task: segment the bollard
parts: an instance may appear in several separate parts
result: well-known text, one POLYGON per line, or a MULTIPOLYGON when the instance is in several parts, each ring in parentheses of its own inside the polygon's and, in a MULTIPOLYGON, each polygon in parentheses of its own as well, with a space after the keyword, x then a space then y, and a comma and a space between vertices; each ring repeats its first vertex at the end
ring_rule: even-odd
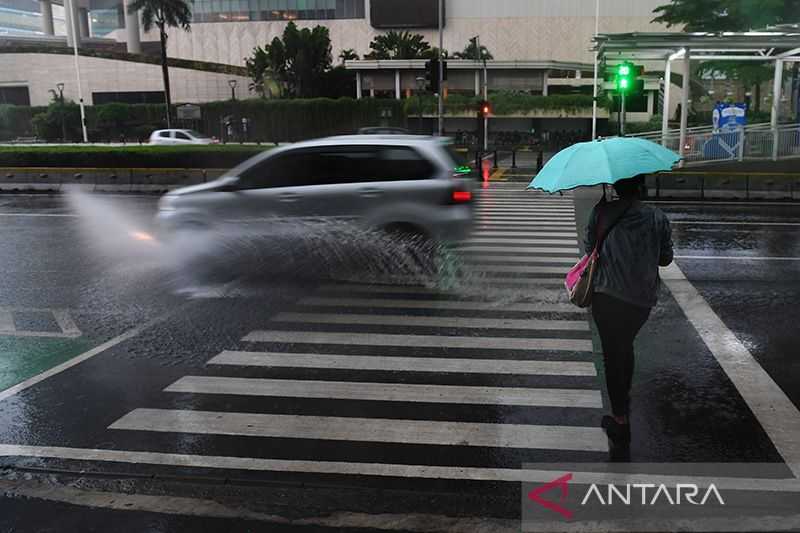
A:
POLYGON ((480 171, 481 167, 481 160, 482 160, 480 151, 476 150, 475 155, 475 166, 478 171, 480 171))
POLYGON ((498 169, 498 152, 496 149, 493 153, 493 169, 498 169))
POLYGON ((512 169, 516 169, 517 168, 516 161, 516 149, 513 149, 512 152, 512 165, 511 167, 512 169))
POLYGON ((702 202, 705 198, 705 176, 700 176, 701 183, 700 184, 700 198, 702 202))
POLYGON ((656 198, 658 199, 660 198, 661 184, 660 176, 658 175, 656 175, 656 198))
POLYGON ((207 173, 206 169, 202 169, 201 172, 203 180, 203 183, 206 183, 207 181, 207 173))
POLYGON ((540 150, 537 157, 537 174, 543 167, 543 152, 544 151, 540 150))

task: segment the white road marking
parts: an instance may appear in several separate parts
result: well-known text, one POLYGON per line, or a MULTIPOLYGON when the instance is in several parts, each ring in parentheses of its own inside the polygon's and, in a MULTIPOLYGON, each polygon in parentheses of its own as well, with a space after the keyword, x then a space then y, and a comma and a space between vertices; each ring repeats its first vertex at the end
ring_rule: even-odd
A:
POLYGON ((600 428, 512 424, 500 424, 415 420, 285 415, 158 409, 135 409, 112 424, 108 429, 265 437, 389 443, 566 450, 606 452, 608 448, 606 436, 600 428))
POLYGON ((702 221, 670 220, 670 225, 731 225, 754 226, 800 226, 800 222, 751 222, 747 221, 737 222, 711 221, 702 221))
POLYGON ((252 396, 352 400, 475 405, 492 405, 546 407, 603 408, 600 390, 499 387, 357 382, 223 377, 208 376, 185 376, 166 388, 164 392, 252 396))
POLYGON ((309 323, 381 325, 431 327, 495 329, 548 330, 575 331, 589 331, 588 321, 548 320, 524 319, 447 317, 437 316, 389 315, 376 315, 341 313, 334 314, 282 312, 274 316, 270 321, 277 322, 309 323))
POLYGON ((679 267, 674 263, 661 271, 662 278, 680 307, 762 426, 777 450, 796 477, 800 477, 800 412, 787 396, 755 359, 749 351, 713 310, 699 292, 687 279, 679 267))
POLYGON ((433 358, 425 357, 400 357, 379 355, 365 356, 235 351, 224 351, 208 361, 207 365, 249 366, 275 368, 302 368, 335 369, 339 370, 446 373, 497 374, 551 376, 584 376, 593 377, 597 375, 595 366, 592 362, 490 359, 433 358))
POLYGON ((566 232, 547 232, 543 231, 539 232, 523 231, 518 232, 496 231, 479 230, 472 233, 475 236, 484 238, 487 237, 521 237, 544 238, 551 237, 570 238, 576 238, 576 231, 566 232))
POLYGON ((71 316, 68 310, 64 309, 53 309, 52 312, 54 318, 64 334, 72 336, 80 336, 81 333, 71 316))
POLYGON ((488 274, 499 273, 510 273, 549 274, 560 274, 565 276, 569 268, 559 267, 537 266, 515 265, 474 264, 469 262, 471 268, 488 274))
POLYGON ((800 261, 800 257, 780 257, 758 256, 708 256, 686 255, 676 255, 675 259, 686 259, 709 260, 721 260, 764 261, 800 261))
POLYGON ((499 244, 519 244, 542 245, 568 246, 573 245, 577 246, 578 243, 576 239, 538 239, 516 238, 479 238, 472 238, 466 241, 461 241, 465 243, 484 244, 490 244, 494 243, 499 244))
POLYGON ((476 210, 479 220, 487 219, 496 220, 525 220, 538 221, 542 220, 559 221, 572 221, 576 218, 574 214, 562 214, 549 212, 547 213, 537 213, 528 211, 512 212, 501 212, 476 210))
POLYGON ((146 329, 166 319, 173 313, 178 311, 185 306, 181 306, 174 311, 166 313, 149 321, 138 327, 134 328, 63 363, 49 369, 18 384, 8 388, 0 392, 0 401, 4 400, 48 378, 58 374, 115 346, 137 335, 146 329))
POLYGON ((465 254, 461 253, 463 260, 471 265, 487 265, 495 263, 509 263, 532 264, 542 263, 549 264, 574 265, 576 261, 571 257, 526 256, 500 255, 493 256, 484 254, 465 254))
POLYGON ((439 348, 457 348, 517 350, 528 350, 592 352, 592 341, 587 339, 518 338, 478 336, 410 335, 340 332, 296 331, 281 331, 257 330, 250 333, 242 339, 246 342, 286 343, 349 345, 422 347, 439 348))
MULTIPOLYGON (((516 468, 493 468, 329 461, 290 460, 228 456, 210 456, 139 451, 0 444, 0 456, 47 458, 81 461, 92 461, 250 471, 296 472, 322 474, 411 478, 544 483, 553 480, 554 470, 540 470, 516 468)), ((633 474, 626 472, 616 472, 612 470, 605 472, 590 472, 574 471, 572 484, 614 484, 621 485, 639 483, 674 486, 678 483, 692 482, 704 488, 712 483, 720 490, 738 490, 784 492, 800 492, 800 480, 793 478, 776 479, 764 478, 731 478, 694 476, 690 478, 647 473, 633 474)))
POLYGON ((582 252, 577 248, 560 248, 542 247, 520 246, 508 247, 510 246, 459 246, 456 250, 459 252, 501 252, 527 253, 548 254, 566 254, 573 258, 582 252))
MULTIPOLYGON (((466 310, 510 312, 552 312, 585 314, 585 311, 567 303, 552 303, 548 302, 534 303, 467 301, 459 301, 404 299, 391 299, 377 298, 373 299, 309 297, 299 301, 299 305, 318 306, 351 307, 385 308, 445 310, 466 310)), ((558 296, 562 295, 559 290, 558 296)))
POLYGON ((0 216, 11 217, 67 217, 74 218, 80 216, 75 214, 62 214, 40 213, 0 213, 0 216))
POLYGON ((499 226, 506 226, 514 228, 519 228, 534 227, 539 230, 549 230, 562 231, 566 228, 575 228, 576 223, 572 221, 566 222, 513 222, 490 220, 483 220, 477 223, 476 228, 499 226))
POLYGON ((576 223, 572 217, 557 217, 541 216, 537 215, 525 216, 520 215, 514 216, 503 215, 503 216, 487 214, 481 214, 476 219, 476 224, 479 225, 495 222, 501 222, 505 224, 515 223, 534 223, 544 225, 558 224, 567 225, 574 227, 576 223))

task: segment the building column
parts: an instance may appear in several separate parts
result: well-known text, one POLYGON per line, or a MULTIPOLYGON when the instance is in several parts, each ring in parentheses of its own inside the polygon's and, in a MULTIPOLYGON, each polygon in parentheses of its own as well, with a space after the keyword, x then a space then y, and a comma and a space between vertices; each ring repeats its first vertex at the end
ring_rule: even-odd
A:
POLYGON ((773 133, 773 140, 772 159, 777 161, 779 142, 778 125, 783 79, 783 60, 776 60, 774 75, 771 114, 771 126, 773 133))
POLYGON ((139 25, 139 12, 130 13, 128 12, 129 0, 123 0, 123 6, 125 15, 126 40, 128 53, 137 54, 141 53, 141 45, 139 25))
POLYGON ((81 39, 85 39, 90 37, 90 31, 89 12, 87 8, 79 8, 78 11, 79 18, 78 19, 79 24, 79 28, 81 39))
POLYGON ((53 18, 52 5, 51 0, 40 0, 40 10, 42 17, 42 32, 46 35, 50 36, 54 35, 54 25, 53 18))
POLYGON ((544 96, 548 96, 548 87, 549 71, 545 70, 543 73, 543 78, 542 95, 544 96))
POLYGON ((117 25, 119 29, 125 28, 125 7, 121 3, 116 6, 117 14, 117 25))
POLYGON ((395 98, 398 100, 402 99, 401 98, 401 74, 399 69, 398 69, 396 70, 395 71, 395 98))
POLYGON ((652 118, 655 113, 655 91, 647 91, 647 111, 649 116, 648 119, 652 118))
POLYGON ((671 71, 672 59, 667 59, 665 67, 664 84, 663 106, 662 113, 662 133, 661 144, 666 147, 667 142, 666 138, 669 126, 670 104, 671 71))
POLYGON ((75 44, 80 45, 79 21, 79 17, 77 4, 77 0, 64 0, 65 21, 67 42, 68 46, 73 47, 75 44))
POLYGON ((362 78, 361 73, 360 71, 356 71, 356 99, 360 100, 362 96, 362 78))
POLYGON ((481 92, 481 84, 480 80, 481 72, 480 70, 476 70, 475 73, 475 79, 474 86, 475 96, 480 96, 481 92))
MULTIPOLYGON (((683 157, 685 154, 685 145, 687 132, 688 118, 688 106, 690 90, 690 77, 691 73, 690 62, 690 50, 686 49, 683 59, 683 81, 681 93, 681 114, 680 119, 679 154, 683 157)), ((681 165, 684 165, 682 160, 681 165)))

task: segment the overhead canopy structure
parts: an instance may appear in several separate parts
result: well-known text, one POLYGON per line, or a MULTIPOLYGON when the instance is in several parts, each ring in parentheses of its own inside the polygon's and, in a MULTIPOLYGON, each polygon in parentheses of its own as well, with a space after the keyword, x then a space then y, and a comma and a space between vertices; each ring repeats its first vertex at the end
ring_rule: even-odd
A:
MULTIPOLYGON (((593 38, 593 51, 597 52, 599 60, 611 63, 624 60, 634 61, 665 61, 665 81, 670 79, 672 61, 680 60, 684 63, 684 73, 690 72, 690 60, 703 61, 737 61, 775 62, 774 86, 771 121, 773 128, 777 128, 784 62, 800 62, 800 24, 787 24, 760 31, 710 33, 706 32, 678 33, 660 32, 646 33, 599 34, 593 38)), ((689 76, 684 76, 681 95, 680 149, 683 156, 688 116, 689 76)), ((664 90, 664 109, 669 107, 670 83, 666 82, 664 90)), ((662 139, 666 137, 668 129, 668 113, 663 113, 662 139)))

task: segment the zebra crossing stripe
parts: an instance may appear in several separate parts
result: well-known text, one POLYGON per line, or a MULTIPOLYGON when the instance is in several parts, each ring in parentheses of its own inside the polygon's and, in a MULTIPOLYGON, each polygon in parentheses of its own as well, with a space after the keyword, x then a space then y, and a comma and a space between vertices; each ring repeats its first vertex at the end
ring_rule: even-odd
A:
POLYGON ((532 266, 520 265, 498 265, 474 264, 470 263, 470 267, 479 271, 484 271, 488 273, 519 273, 542 274, 559 274, 566 275, 567 269, 563 267, 532 266))
POLYGON ((465 243, 484 244, 490 244, 494 243, 499 244, 520 244, 543 245, 547 245, 566 246, 573 245, 577 246, 578 243, 576 239, 536 239, 514 238, 482 238, 472 238, 466 241, 461 241, 465 243))
POLYGON ((528 221, 519 222, 497 221, 493 219, 491 220, 481 220, 475 227, 481 229, 485 227, 492 230, 491 226, 507 226, 511 228, 517 228, 534 227, 538 230, 545 231, 543 230, 562 231, 567 228, 575 228, 577 224, 573 221, 563 222, 526 222, 528 221))
POLYGON ((283 312, 274 316, 270 321, 277 322, 304 323, 349 324, 405 326, 493 329, 585 331, 590 329, 587 321, 516 319, 508 319, 502 318, 496 319, 434 316, 384 315, 378 315, 339 313, 332 314, 316 313, 299 313, 283 312))
POLYGON ((477 405, 494 405, 540 407, 602 408, 602 397, 599 390, 498 387, 390 383, 249 378, 205 376, 185 376, 166 388, 164 392, 227 395, 375 401, 477 405))
POLYGON ((600 428, 542 425, 505 424, 389 419, 285 415, 140 408, 127 414, 112 424, 108 429, 215 435, 223 435, 387 443, 482 447, 571 450, 575 451, 604 452, 608 450, 607 438, 600 428))
POLYGON ((570 304, 564 303, 538 302, 534 303, 467 301, 456 301, 434 300, 370 298, 341 298, 309 297, 299 301, 299 305, 315 306, 385 308, 408 309, 453 310, 515 312, 550 312, 584 314, 585 312, 570 304))
POLYGON ((592 343, 591 339, 572 339, 489 337, 485 336, 479 337, 460 336, 366 333, 340 332, 297 331, 256 330, 243 337, 244 342, 287 343, 349 345, 422 347, 435 348, 457 348, 497 350, 534 350, 580 352, 592 352, 592 343))
POLYGON ((552 237, 569 238, 576 238, 576 231, 566 232, 538 232, 526 231, 518 232, 478 230, 472 233, 474 236, 483 238, 490 237, 521 237, 544 238, 552 237))
POLYGON ((421 357, 401 357, 377 355, 367 356, 236 351, 224 351, 208 361, 207 365, 222 365, 279 368, 305 368, 368 371, 376 371, 440 373, 501 374, 541 376, 578 376, 593 377, 597 375, 595 365, 589 362, 492 359, 437 358, 421 357))
POLYGON ((559 248, 531 246, 486 246, 487 243, 481 243, 481 245, 461 245, 454 249, 458 252, 504 252, 525 253, 546 254, 564 254, 570 257, 576 257, 581 251, 577 248, 559 248))
POLYGON ((470 265, 478 265, 498 263, 510 263, 531 264, 542 263, 549 264, 572 265, 575 263, 575 259, 571 257, 541 256, 535 256, 531 257, 507 255, 505 256, 488 256, 484 254, 478 254, 474 255, 470 253, 462 255, 462 259, 470 265))

